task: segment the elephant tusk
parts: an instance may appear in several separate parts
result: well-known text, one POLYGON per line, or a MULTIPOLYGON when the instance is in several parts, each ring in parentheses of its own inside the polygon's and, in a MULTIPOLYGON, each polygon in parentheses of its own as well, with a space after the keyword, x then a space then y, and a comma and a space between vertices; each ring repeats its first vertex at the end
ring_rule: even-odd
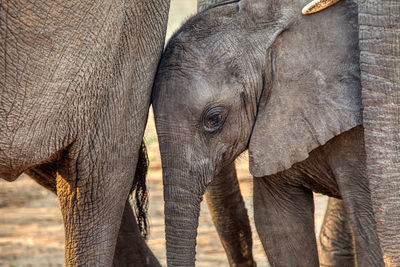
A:
POLYGON ((340 0, 313 0, 313 1, 307 4, 302 10, 302 14, 305 15, 306 15, 318 12, 329 7, 330 6, 338 2, 340 0))

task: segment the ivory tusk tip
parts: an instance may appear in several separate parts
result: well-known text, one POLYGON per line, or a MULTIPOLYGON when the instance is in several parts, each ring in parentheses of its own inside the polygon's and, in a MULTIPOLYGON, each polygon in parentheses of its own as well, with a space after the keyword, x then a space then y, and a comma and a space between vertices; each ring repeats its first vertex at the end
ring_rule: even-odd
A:
POLYGON ((307 5, 303 7, 302 12, 303 15, 306 15, 314 13, 312 12, 314 4, 314 1, 307 4, 307 5))
POLYGON ((302 10, 302 14, 305 15, 311 14, 314 13, 321 11, 338 2, 340 0, 314 0, 306 5, 302 10))

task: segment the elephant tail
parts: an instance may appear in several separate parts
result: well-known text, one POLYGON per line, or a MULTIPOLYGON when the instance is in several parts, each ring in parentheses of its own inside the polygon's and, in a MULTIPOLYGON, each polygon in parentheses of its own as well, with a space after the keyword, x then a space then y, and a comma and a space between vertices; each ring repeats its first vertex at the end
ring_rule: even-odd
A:
POLYGON ((134 191, 135 197, 134 204, 134 208, 139 229, 143 237, 146 238, 148 233, 148 223, 147 219, 148 201, 148 194, 146 184, 146 177, 148 169, 149 163, 147 152, 145 144, 143 139, 139 152, 139 155, 133 183, 131 191, 132 195, 134 191))

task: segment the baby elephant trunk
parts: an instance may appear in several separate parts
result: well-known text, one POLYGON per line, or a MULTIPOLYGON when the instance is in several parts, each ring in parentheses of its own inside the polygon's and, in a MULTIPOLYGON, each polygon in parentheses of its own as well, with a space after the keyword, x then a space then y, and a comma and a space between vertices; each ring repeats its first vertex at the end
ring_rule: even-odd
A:
MULTIPOLYGON (((167 262, 168 266, 176 266, 183 267, 194 266, 195 262, 195 252, 198 221, 200 210, 200 206, 206 185, 199 185, 199 178, 188 168, 188 164, 179 163, 180 167, 175 167, 178 165, 163 161, 163 166, 164 193, 165 209, 166 243, 167 255, 167 262)), ((171 161, 176 161, 176 158, 171 161)))
POLYGON ((201 152, 197 151, 195 152, 192 147, 186 147, 181 144, 173 144, 160 138, 160 147, 163 169, 164 195, 165 207, 164 211, 165 215, 165 224, 167 255, 167 260, 168 266, 176 266, 183 267, 194 266, 196 251, 196 242, 197 230, 200 212, 200 204, 203 198, 207 183, 204 182, 204 177, 210 177, 210 173, 205 170, 210 170, 209 166, 209 162, 205 157, 201 157, 201 152))

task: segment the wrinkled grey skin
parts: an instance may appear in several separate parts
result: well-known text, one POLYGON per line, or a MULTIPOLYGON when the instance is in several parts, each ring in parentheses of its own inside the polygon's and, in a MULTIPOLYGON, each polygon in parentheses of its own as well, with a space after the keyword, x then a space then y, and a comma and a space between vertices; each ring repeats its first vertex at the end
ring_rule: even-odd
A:
POLYGON ((374 1, 369 0, 365 1, 359 1, 360 47, 361 76, 364 111, 363 112, 367 158, 367 168, 375 217, 377 222, 377 229, 384 257, 385 265, 390 266, 400 266, 400 190, 400 125, 399 114, 400 100, 399 96, 400 90, 400 2, 396 0, 374 1))
MULTIPOLYGON (((163 167, 167 247, 167 259, 169 266, 194 266, 195 244, 200 203, 207 186, 235 160, 238 155, 248 148, 250 157, 250 169, 254 177, 254 210, 256 227, 272 266, 319 266, 314 229, 312 191, 342 199, 352 229, 357 265, 362 266, 383 266, 382 255, 376 231, 367 179, 361 115, 361 91, 359 75, 357 7, 352 1, 343 1, 327 10, 308 17, 301 16, 300 11, 305 2, 248 0, 240 0, 217 5, 193 17, 176 33, 167 46, 157 74, 153 98, 157 131, 159 136, 163 167)), ((330 211, 334 212, 335 206, 331 204, 330 211)))
MULTIPOLYGON (((205 195, 209 209, 213 215, 212 217, 217 230, 228 257, 231 266, 251 266, 252 261, 247 260, 252 254, 252 243, 251 230, 248 221, 247 213, 241 196, 234 167, 229 167, 222 174, 228 173, 232 175, 222 175, 216 176, 211 184, 207 186, 205 195)), ((318 241, 319 243, 319 258, 321 266, 354 266, 354 250, 351 231, 344 207, 341 200, 334 198, 330 198, 318 241)), ((198 0, 198 10, 202 11, 215 4, 225 2, 221 0, 198 0)))
MULTIPOLYGON (((207 186, 206 192, 205 196, 212 219, 226 253, 230 266, 256 266, 252 253, 252 234, 246 208, 240 190, 234 163, 232 163, 221 172, 215 176, 212 183, 207 186)), ((218 0, 198 0, 198 11, 202 11, 216 3, 222 1, 218 0)))
POLYGON ((256 266, 252 253, 252 234, 246 208, 240 191, 234 163, 232 163, 219 173, 207 187, 205 196, 212 219, 220 238, 222 244, 225 250, 230 266, 256 266))
MULTIPOLYGON (((160 266, 158 261, 148 247, 144 240, 137 224, 136 218, 128 201, 126 201, 118 236, 117 243, 115 250, 113 262, 113 266, 138 266, 136 265, 145 266, 160 266)), ((53 163, 47 163, 40 166, 27 170, 26 173, 39 184, 56 194, 57 194, 56 176, 57 176, 57 165, 53 163)), ((140 175, 144 178, 147 173, 147 156, 145 150, 140 150, 139 153, 138 166, 135 173, 134 182, 141 178, 140 175), (139 166, 143 166, 144 163, 144 169, 140 169, 139 166)))
POLYGON ((351 228, 347 217, 345 208, 343 204, 343 200, 331 197, 328 202, 328 206, 325 215, 318 241, 319 243, 319 256, 320 266, 355 266, 354 259, 355 259, 354 242, 353 243, 351 228))
MULTIPOLYGON (((311 190, 336 196, 341 195, 353 229, 355 246, 355 258, 356 266, 383 266, 382 258, 379 245, 373 224, 369 222, 373 216, 370 209, 364 207, 366 200, 362 197, 363 191, 354 188, 365 186, 364 163, 357 159, 359 157, 363 158, 362 131, 362 127, 357 127, 334 138, 325 145, 311 152, 309 158, 287 170, 271 176, 262 178, 255 178, 254 195, 254 209, 256 227, 272 265, 283 266, 354 266, 351 261, 352 257, 352 241, 347 239, 350 235, 335 237, 344 233, 332 227, 333 233, 326 232, 326 227, 321 228, 320 243, 322 247, 327 240, 327 245, 336 249, 342 247, 342 251, 338 250, 331 261, 327 253, 323 254, 320 264, 316 255, 315 242, 306 236, 314 231, 313 214, 313 203, 311 190), (281 255, 283 246, 285 248, 290 242, 290 258, 281 255), (324 240, 326 235, 333 235, 333 239, 324 240), (346 243, 342 244, 329 244, 337 241, 346 243), (299 232, 299 225, 303 225, 302 230, 299 232), (364 179, 364 184, 359 180, 364 179), (283 220, 286 225, 281 225, 283 220)), ((336 212, 334 203, 329 203, 327 213, 336 212)), ((325 220, 324 227, 329 223, 325 220)), ((347 227, 342 225, 341 229, 347 227)), ((335 200, 331 198, 331 202, 335 200)))
POLYGON ((202 11, 208 8, 213 5, 217 4, 218 3, 225 2, 222 0, 198 0, 198 6, 197 4, 198 10, 198 11, 202 11))
POLYGON ((15 180, 22 172, 26 172, 41 184, 57 193, 65 228, 66 266, 111 266, 115 255, 114 265, 119 266, 159 266, 158 262, 151 253, 141 237, 132 212, 127 200, 133 181, 147 116, 152 84, 163 46, 170 0, 98 1, 3 1, 0 5, 0 123, 0 177, 9 181, 15 180))

